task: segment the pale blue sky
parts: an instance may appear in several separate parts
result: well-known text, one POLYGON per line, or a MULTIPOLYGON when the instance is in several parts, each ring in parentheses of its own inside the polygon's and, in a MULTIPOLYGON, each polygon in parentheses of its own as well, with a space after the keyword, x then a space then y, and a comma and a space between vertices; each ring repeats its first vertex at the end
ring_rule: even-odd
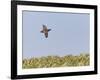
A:
POLYGON ((23 58, 38 57, 52 55, 57 55, 62 56, 70 54, 75 54, 73 55, 79 54, 85 52, 89 52, 89 40, 90 26, 89 22, 90 22, 89 14, 85 14, 71 13, 66 13, 44 12, 27 11, 23 11, 23 33, 22 31, 23 37, 23 58), (44 34, 39 32, 42 30, 42 26, 43 24, 47 25, 49 29, 53 29, 48 33, 48 38, 45 38, 44 34))

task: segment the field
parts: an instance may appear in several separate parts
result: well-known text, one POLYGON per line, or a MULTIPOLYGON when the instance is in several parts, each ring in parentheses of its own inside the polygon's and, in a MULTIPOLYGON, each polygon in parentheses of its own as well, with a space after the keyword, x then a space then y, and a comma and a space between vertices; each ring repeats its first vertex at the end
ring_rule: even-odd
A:
POLYGON ((88 66, 90 63, 90 58, 89 54, 82 54, 78 55, 67 55, 62 57, 58 56, 48 56, 36 58, 34 57, 30 59, 23 59, 22 64, 23 69, 38 68, 42 68, 57 67, 68 67, 73 66, 71 67, 78 66, 88 66))

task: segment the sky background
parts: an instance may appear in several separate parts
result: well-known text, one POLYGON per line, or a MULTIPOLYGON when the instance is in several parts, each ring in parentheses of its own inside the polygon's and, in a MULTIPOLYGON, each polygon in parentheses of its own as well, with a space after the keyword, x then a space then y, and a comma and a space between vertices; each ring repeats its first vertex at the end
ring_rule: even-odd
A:
POLYGON ((23 11, 23 32, 22 30, 23 39, 22 43, 23 47, 23 58, 39 57, 44 56, 48 56, 53 55, 62 56, 71 54, 73 55, 77 55, 81 53, 88 53, 89 51, 90 39, 89 41, 90 35, 90 19, 89 21, 90 17, 89 14, 85 14, 71 13, 65 13, 45 12, 27 11, 23 11), (48 29, 52 29, 48 34, 48 38, 45 38, 44 34, 39 32, 41 31, 43 27, 42 26, 43 24, 47 25, 48 29))

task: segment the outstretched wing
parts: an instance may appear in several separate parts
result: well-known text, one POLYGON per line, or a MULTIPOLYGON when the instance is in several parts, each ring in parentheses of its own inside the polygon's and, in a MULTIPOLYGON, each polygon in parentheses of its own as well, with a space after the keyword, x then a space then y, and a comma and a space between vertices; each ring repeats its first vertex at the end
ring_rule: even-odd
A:
POLYGON ((39 31, 42 33, 43 33, 43 30, 39 31))
POLYGON ((47 38, 48 37, 48 33, 45 33, 45 37, 47 38))
POLYGON ((52 30, 50 29, 48 29, 48 32, 52 30))
POLYGON ((43 25, 43 30, 47 30, 47 26, 45 25, 43 25))

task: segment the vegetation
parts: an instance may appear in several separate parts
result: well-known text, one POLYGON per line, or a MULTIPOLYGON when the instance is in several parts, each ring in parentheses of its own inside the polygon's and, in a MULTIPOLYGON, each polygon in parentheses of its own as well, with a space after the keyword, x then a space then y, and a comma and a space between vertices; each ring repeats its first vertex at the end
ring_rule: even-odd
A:
POLYGON ((37 58, 34 57, 30 59, 23 59, 22 63, 22 67, 25 69, 34 68, 42 68, 57 67, 66 67, 73 66, 71 67, 76 66, 88 66, 90 63, 90 58, 89 54, 81 54, 79 55, 74 56, 72 55, 67 55, 62 57, 58 56, 49 56, 37 58))

